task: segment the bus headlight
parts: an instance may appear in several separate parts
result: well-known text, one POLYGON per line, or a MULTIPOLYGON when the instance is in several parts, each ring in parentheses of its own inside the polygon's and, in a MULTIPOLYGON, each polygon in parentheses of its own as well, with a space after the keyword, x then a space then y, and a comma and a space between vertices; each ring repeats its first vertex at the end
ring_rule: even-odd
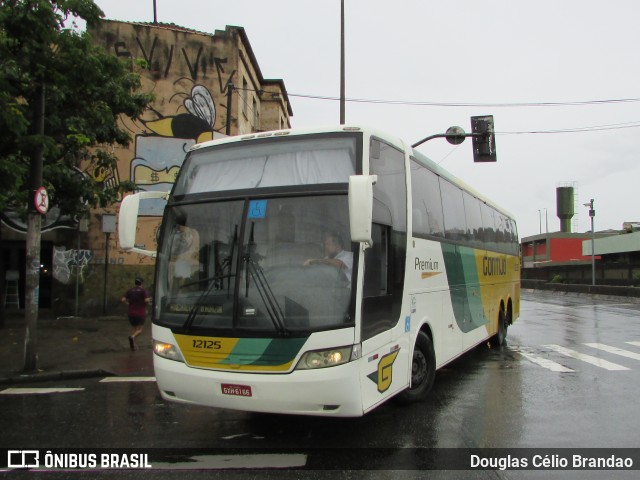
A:
POLYGON ((351 360, 352 352, 352 346, 344 347, 323 350, 305 352, 296 366, 296 370, 314 369, 331 367, 343 364, 348 362, 351 360))
POLYGON ((183 362, 185 361, 177 346, 172 344, 153 340, 153 349, 154 353, 161 357, 176 361, 183 362))

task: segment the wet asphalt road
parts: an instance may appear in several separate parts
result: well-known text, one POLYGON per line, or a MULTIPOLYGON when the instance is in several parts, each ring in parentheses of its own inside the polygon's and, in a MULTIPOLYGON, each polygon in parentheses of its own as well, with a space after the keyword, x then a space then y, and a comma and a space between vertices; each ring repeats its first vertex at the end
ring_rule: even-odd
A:
MULTIPOLYGON (((161 400, 152 381, 101 382, 98 378, 19 386, 75 389, 61 392, 30 394, 26 391, 0 396, 1 447, 10 449, 93 448, 164 449, 153 458, 154 478, 355 478, 639 478, 640 472, 589 472, 579 471, 489 470, 439 472, 426 469, 439 451, 445 456, 450 450, 430 450, 455 448, 466 455, 474 449, 531 448, 533 453, 549 448, 640 448, 640 304, 620 299, 596 299, 536 292, 523 294, 520 320, 509 329, 508 346, 495 350, 483 345, 438 372, 433 393, 425 403, 402 407, 393 401, 360 419, 330 419, 253 414, 170 404, 161 400), (298 467, 287 470, 260 470, 271 461, 298 467), (177 449, 186 455, 182 462, 168 464, 165 457, 177 449), (221 457, 227 467, 235 460, 242 469, 219 470, 221 457), (190 454, 199 454, 200 463, 196 466, 190 454), (263 455, 274 452, 282 454, 276 459, 263 455)), ((150 471, 114 470, 93 473, 85 478, 136 478, 150 471)), ((69 478, 69 472, 48 473, 47 478, 69 478)), ((14 472, 10 474, 35 479, 36 472, 14 472)))

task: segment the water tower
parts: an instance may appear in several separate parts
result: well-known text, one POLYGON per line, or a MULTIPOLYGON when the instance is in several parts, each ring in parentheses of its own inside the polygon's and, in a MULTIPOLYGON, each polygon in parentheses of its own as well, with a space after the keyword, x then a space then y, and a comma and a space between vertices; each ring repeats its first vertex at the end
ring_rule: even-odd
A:
POLYGON ((557 215, 560 220, 560 231, 564 233, 571 233, 571 220, 574 215, 574 188, 570 186, 563 186, 561 187, 557 187, 556 191, 557 207, 557 215))

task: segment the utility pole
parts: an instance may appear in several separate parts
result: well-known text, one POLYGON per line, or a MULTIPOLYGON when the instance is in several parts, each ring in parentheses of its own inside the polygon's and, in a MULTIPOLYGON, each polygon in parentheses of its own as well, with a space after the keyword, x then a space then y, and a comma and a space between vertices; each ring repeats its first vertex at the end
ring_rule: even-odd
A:
POLYGON ((226 129, 226 135, 231 137, 231 132, 232 110, 232 97, 234 86, 232 82, 228 82, 227 87, 227 106, 226 129))
MULTIPOLYGON (((40 260, 41 228, 41 215, 46 212, 46 208, 39 208, 39 202, 46 199, 46 191, 44 198, 38 198, 42 192, 43 164, 44 148, 41 138, 31 155, 30 190, 28 212, 26 244, 25 313, 25 323, 26 327, 24 345, 24 372, 34 372, 37 368, 37 326, 39 302, 40 260)), ((36 102, 34 125, 34 133, 40 137, 44 136, 45 104, 45 85, 41 82, 36 102)))
POLYGON ((344 0, 341 0, 341 37, 340 70, 340 124, 343 125, 345 124, 345 55, 345 30, 344 7, 344 0))

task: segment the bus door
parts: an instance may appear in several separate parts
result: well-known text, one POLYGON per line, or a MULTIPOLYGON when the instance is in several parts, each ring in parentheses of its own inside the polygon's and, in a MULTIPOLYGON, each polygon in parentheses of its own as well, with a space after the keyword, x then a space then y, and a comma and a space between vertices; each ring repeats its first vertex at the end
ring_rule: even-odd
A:
POLYGON ((377 175, 377 181, 373 188, 373 207, 372 246, 365 250, 363 267, 361 329, 362 351, 361 384, 363 399, 363 408, 367 410, 407 386, 410 378, 411 352, 408 330, 405 334, 405 320, 402 316, 404 280, 407 245, 406 225, 407 199, 404 153, 396 148, 371 138, 369 165, 370 174, 377 175))

